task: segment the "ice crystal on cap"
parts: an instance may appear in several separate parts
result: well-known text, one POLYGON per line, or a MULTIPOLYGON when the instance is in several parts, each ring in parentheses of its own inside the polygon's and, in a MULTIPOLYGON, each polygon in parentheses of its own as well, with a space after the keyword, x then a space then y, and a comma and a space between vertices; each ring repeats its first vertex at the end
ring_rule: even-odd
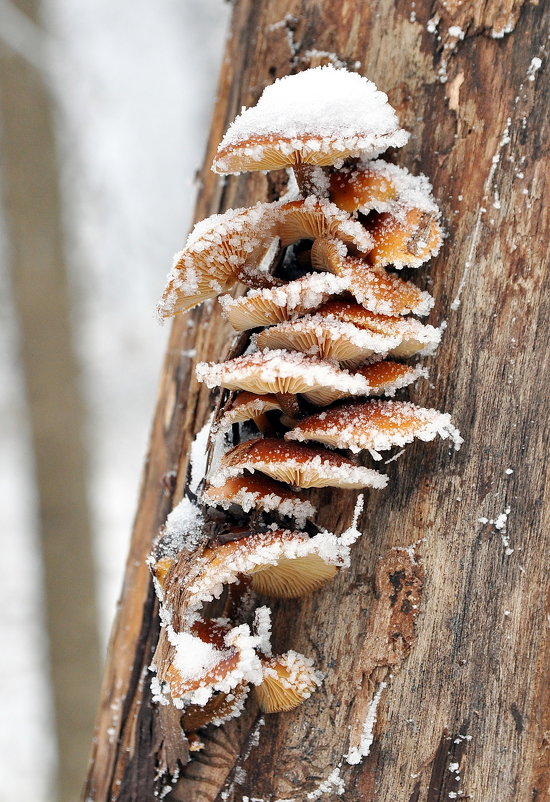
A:
POLYGON ((243 297, 235 299, 228 295, 220 298, 223 313, 233 327, 240 331, 289 320, 316 309, 328 300, 333 295, 337 295, 351 288, 349 278, 326 274, 312 273, 279 287, 253 290, 243 297))
POLYGON ((220 486, 230 477, 240 475, 246 471, 251 472, 259 471, 273 478, 294 486, 304 488, 333 486, 350 489, 367 487, 382 488, 386 486, 388 480, 386 476, 371 469, 365 468, 340 455, 319 447, 305 446, 273 438, 267 438, 248 441, 240 444, 225 454, 216 473, 211 478, 211 484, 220 486))
POLYGON ((255 509, 266 511, 276 511, 281 515, 294 518, 298 526, 302 526, 307 518, 312 518, 316 511, 314 506, 284 485, 261 475, 231 477, 220 487, 208 486, 203 495, 203 500, 208 504, 228 509, 232 504, 237 504, 246 512, 255 509))
POLYGON ((452 425, 450 415, 433 409, 425 409, 408 402, 386 401, 373 401, 365 403, 344 405, 307 418, 285 435, 286 440, 312 440, 357 452, 368 449, 375 458, 379 457, 379 451, 405 445, 416 439, 431 441, 438 435, 445 439, 451 437, 457 450, 463 441, 457 429, 452 425))
POLYGON ((281 712, 291 710, 299 705, 313 693, 322 683, 323 675, 314 669, 312 660, 294 651, 288 651, 287 653, 262 660, 263 682, 256 687, 256 693, 261 710, 266 713, 281 712))
POLYGON ((243 110, 227 131, 219 147, 213 168, 216 173, 236 173, 248 170, 268 170, 296 164, 330 165, 347 157, 375 157, 391 146, 402 147, 409 137, 399 126, 397 115, 388 102, 387 95, 377 90, 375 84, 358 74, 326 66, 312 69, 279 79, 265 89, 256 106, 243 110))
POLYGON ((323 388, 341 390, 353 395, 368 393, 368 385, 363 377, 354 375, 337 367, 329 362, 299 353, 282 350, 267 350, 248 354, 220 364, 199 363, 196 369, 197 378, 211 387, 219 386, 234 390, 240 389, 256 393, 295 394, 323 388))
MULTIPOLYGON (((356 369, 356 375, 360 375, 367 380, 369 387, 369 395, 374 396, 382 395, 390 397, 394 396, 396 391, 413 383, 419 378, 428 376, 427 370, 419 365, 413 366, 391 361, 379 361, 356 369)), ((344 391, 324 389, 321 393, 311 392, 303 395, 315 406, 327 406, 335 401, 350 397, 344 391)))
POLYGON ((428 314, 434 303, 433 297, 427 291, 422 291, 413 283, 404 281, 395 275, 387 272, 383 267, 370 265, 365 261, 348 256, 346 247, 337 240, 317 239, 313 244, 311 252, 311 263, 314 268, 328 271, 347 280, 349 291, 360 304, 370 311, 391 316, 398 316, 413 313, 422 316, 428 314))
POLYGON ((166 556, 173 557, 183 549, 191 551, 198 546, 203 537, 204 518, 200 509, 188 498, 184 497, 179 503, 169 514, 167 518, 162 539, 159 545, 159 557, 166 556))
POLYGON ((272 232, 274 204, 259 203, 251 208, 229 210, 223 214, 216 214, 196 224, 189 236, 184 250, 176 255, 173 267, 169 274, 166 288, 157 309, 159 316, 165 318, 190 309, 208 298, 215 297, 231 288, 241 277, 256 273, 260 279, 267 276, 267 265, 261 261, 268 252, 275 236, 272 232))

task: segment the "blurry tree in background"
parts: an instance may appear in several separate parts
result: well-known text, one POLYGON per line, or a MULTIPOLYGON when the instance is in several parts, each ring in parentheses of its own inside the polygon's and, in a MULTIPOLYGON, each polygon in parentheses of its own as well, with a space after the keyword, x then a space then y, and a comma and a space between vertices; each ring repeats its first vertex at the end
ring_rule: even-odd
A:
POLYGON ((106 638, 120 581, 164 340, 151 314, 173 254, 184 242, 194 198, 192 176, 202 157, 228 10, 222 0, 163 0, 159 3, 51 0, 0 0, 0 172, 4 221, 0 213, 1 289, 0 408, 5 419, 0 474, 2 501, 1 633, 10 650, 1 670, 4 727, 0 747, 1 801, 29 797, 35 802, 76 799, 83 776, 96 698, 101 639, 106 638), (60 772, 55 782, 54 728, 48 676, 53 678, 60 772), (47 639, 42 628, 42 582, 44 590, 47 639))

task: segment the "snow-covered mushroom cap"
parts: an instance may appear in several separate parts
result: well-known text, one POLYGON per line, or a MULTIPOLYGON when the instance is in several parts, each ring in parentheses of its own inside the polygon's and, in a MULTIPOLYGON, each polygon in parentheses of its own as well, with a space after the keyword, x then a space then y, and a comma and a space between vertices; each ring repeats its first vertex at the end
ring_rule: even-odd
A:
POLYGON ((191 733, 208 724, 220 726, 233 718, 240 716, 243 710, 244 704, 250 691, 250 684, 242 682, 231 691, 227 693, 214 693, 210 699, 203 705, 188 705, 183 709, 181 723, 185 733, 191 733))
POLYGON ((282 712, 294 709, 311 695, 322 683, 323 675, 316 671, 313 666, 313 661, 294 651, 268 658, 262 659, 263 679, 262 683, 257 686, 255 690, 260 708, 265 713, 282 712))
POLYGON ((193 704, 204 705, 215 692, 229 693, 243 682, 259 682, 261 675, 261 667, 256 651, 260 639, 252 636, 247 625, 233 627, 224 620, 199 620, 193 623, 190 631, 175 632, 171 630, 168 634, 168 638, 173 648, 173 657, 161 680, 167 683, 170 695, 178 707, 193 704))
POLYGON ((379 159, 347 167, 333 173, 330 178, 330 198, 340 208, 348 212, 359 211, 366 214, 373 210, 380 212, 388 212, 400 217, 405 209, 415 208, 439 217, 439 210, 432 194, 432 187, 426 175, 413 175, 404 167, 398 166, 379 159))
POLYGON ((223 313, 233 327, 239 331, 289 320, 316 309, 334 295, 338 295, 350 288, 349 279, 325 273, 312 273, 279 287, 252 290, 244 296, 235 299, 228 295, 219 298, 223 313))
POLYGON ((358 222, 351 219, 349 215, 341 210, 333 203, 311 195, 302 200, 295 200, 280 205, 277 210, 277 219, 275 230, 284 247, 303 239, 334 238, 354 246, 363 253, 368 253, 373 247, 373 240, 364 227, 358 222))
POLYGON ((384 488, 388 480, 386 476, 370 469, 359 466, 347 458, 319 447, 305 446, 278 439, 266 438, 252 440, 239 444, 224 455, 216 472, 211 478, 211 485, 222 485, 228 478, 250 472, 258 471, 292 486, 305 488, 334 486, 349 489, 367 487, 384 488))
POLYGON ((308 518, 312 518, 316 511, 314 506, 284 485, 260 474, 229 477, 226 482, 219 487, 209 485, 203 495, 203 501, 209 505, 222 507, 227 510, 233 504, 237 504, 246 512, 256 509, 268 512, 275 511, 281 515, 294 518, 298 526, 302 526, 308 518))
MULTIPOLYGON (((427 378, 428 374, 427 370, 420 365, 413 366, 391 361, 379 361, 356 369, 356 375, 361 375, 366 379, 369 385, 368 395, 373 396, 383 395, 389 397, 395 396, 396 391, 412 384, 419 378, 427 378)), ((338 400, 350 397, 342 391, 325 389, 321 393, 311 392, 305 395, 308 401, 317 406, 327 406, 338 400)), ((292 427, 296 424, 292 422, 292 427)))
POLYGON ((408 267, 419 267, 439 252, 442 242, 442 233, 440 225, 435 215, 417 208, 405 210, 403 217, 399 217, 388 213, 377 214, 366 222, 375 243, 369 255, 369 259, 374 266, 384 266, 391 265, 397 269, 408 267))
POLYGON ((401 447, 417 439, 430 442, 438 435, 445 439, 451 437, 457 450, 462 442, 459 431, 452 425, 450 415, 433 409, 421 408, 409 402, 387 401, 372 401, 365 403, 344 405, 312 416, 302 421, 291 431, 285 434, 286 439, 299 441, 312 440, 339 448, 349 449, 354 452, 368 449, 375 458, 379 457, 378 452, 397 446, 401 447))
POLYGON ((414 318, 408 317, 394 317, 372 313, 359 304, 342 301, 330 301, 318 308, 315 316, 324 317, 331 321, 336 320, 353 325, 358 328, 387 338, 389 346, 386 352, 396 357, 408 357, 414 354, 431 355, 437 347, 441 339, 441 330, 428 324, 423 324, 414 318))
POLYGON ((264 90, 256 106, 243 110, 229 128, 220 145, 213 166, 214 171, 220 173, 237 173, 248 170, 270 170, 303 163, 315 165, 330 165, 350 156, 375 157, 391 146, 402 147, 409 137, 399 126, 398 119, 385 94, 377 90, 375 84, 357 74, 324 66, 279 79, 264 90))
POLYGON ((197 379, 211 388, 217 386, 233 390, 241 389, 260 394, 269 393, 294 395, 324 388, 346 391, 351 395, 358 395, 368 391, 367 382, 360 376, 355 376, 328 362, 296 352, 281 350, 266 350, 249 354, 218 364, 200 363, 196 369, 197 379))
POLYGON ((204 301, 230 289, 242 277, 255 272, 260 283, 268 277, 269 257, 270 249, 276 235, 272 233, 274 204, 259 203, 250 208, 229 210, 223 214, 214 215, 196 224, 189 236, 184 250, 176 255, 172 269, 168 276, 167 285, 157 308, 158 314, 163 319, 188 310, 204 301))
POLYGON ((428 314, 434 303, 434 299, 428 292, 420 290, 415 284, 405 281, 386 271, 383 267, 370 265, 365 261, 348 256, 346 247, 339 240, 319 239, 313 243, 311 254, 311 263, 314 268, 328 271, 347 280, 349 291, 360 304, 370 311, 391 316, 399 316, 411 313, 422 316, 428 314))
POLYGON ((275 395, 271 394, 260 395, 256 393, 242 391, 235 396, 229 408, 225 410, 222 416, 216 425, 215 432, 223 432, 228 430, 234 424, 243 422, 249 420, 253 420, 262 433, 266 425, 266 413, 272 411, 281 411, 281 407, 275 395))

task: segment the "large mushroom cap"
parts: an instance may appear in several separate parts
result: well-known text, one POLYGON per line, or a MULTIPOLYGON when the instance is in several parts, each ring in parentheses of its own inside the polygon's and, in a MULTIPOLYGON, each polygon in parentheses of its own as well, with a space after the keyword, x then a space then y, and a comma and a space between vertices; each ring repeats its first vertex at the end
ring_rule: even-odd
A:
POLYGON ((368 391, 368 385, 361 376, 355 376, 325 361, 299 353, 280 350, 267 350, 246 355, 218 364, 200 363, 196 369, 197 378, 211 387, 219 386, 233 390, 240 389, 255 393, 296 394, 324 388, 346 391, 351 395, 357 395, 368 391))
POLYGON ((300 654, 292 651, 262 660, 263 680, 255 689, 260 708, 264 713, 282 712, 291 710, 300 704, 311 695, 322 682, 322 676, 314 670, 312 661, 300 654))
POLYGON ((413 208, 405 211, 402 217, 387 213, 377 215, 367 221, 367 225, 372 235, 375 244, 369 255, 369 260, 376 266, 382 266, 391 265, 397 269, 408 267, 419 267, 430 258, 438 253, 442 243, 442 230, 435 215, 417 208, 413 208))
POLYGON ((237 173, 248 170, 270 170, 303 163, 315 165, 330 165, 349 156, 362 156, 372 158, 391 146, 402 147, 409 137, 399 126, 398 120, 384 93, 378 91, 373 83, 360 75, 326 66, 312 69, 279 79, 264 90, 256 106, 243 110, 229 128, 219 147, 212 169, 219 173, 237 173))
POLYGON ((273 204, 259 203, 254 207, 243 209, 231 209, 223 214, 214 215, 196 224, 189 236, 184 250, 177 255, 167 281, 167 285, 157 309, 159 316, 164 319, 188 310, 206 300, 229 290, 244 274, 256 271, 260 277, 267 275, 268 262, 261 262, 268 253, 276 235, 272 233, 273 225, 273 204))
MULTIPOLYGON (((428 376, 427 370, 420 365, 413 366, 391 361, 380 361, 356 368, 356 375, 360 375, 367 380, 369 387, 368 395, 373 396, 383 395, 389 397, 395 396, 396 391, 412 384, 419 378, 428 376)), ((313 391, 304 395, 310 403, 319 406, 327 406, 338 400, 350 397, 343 391, 325 389, 320 392, 313 391)))
POLYGON ((425 409, 408 402, 386 401, 371 401, 366 403, 344 405, 312 416, 302 421, 291 431, 285 434, 286 439, 299 441, 312 440, 339 448, 349 449, 355 452, 367 449, 376 457, 378 451, 406 445, 416 438, 425 441, 433 440, 437 435, 454 440, 455 448, 460 446, 462 439, 458 431, 452 424, 449 414, 432 409, 425 409))
POLYGON ((306 519, 313 517, 316 511, 314 506, 284 485, 260 474, 231 477, 220 487, 209 485, 203 495, 203 500, 208 504, 228 509, 232 504, 237 504, 246 512, 256 508, 267 512, 275 510, 281 515, 295 518, 298 526, 304 525, 306 519))
POLYGON ((373 313, 367 310, 359 304, 336 300, 329 301, 317 309, 316 316, 325 317, 330 321, 334 320, 352 324, 358 328, 388 338, 389 347, 386 352, 396 357, 408 357, 414 354, 431 355, 437 347, 441 338, 441 330, 410 317, 395 317, 373 313))
POLYGON ((258 471, 292 486, 304 488, 334 486, 349 489, 367 487, 384 488, 387 483, 387 476, 367 468, 357 465, 347 458, 319 447, 305 446, 276 439, 267 438, 252 440, 239 444, 224 455, 216 472, 211 478, 212 485, 221 485, 230 477, 237 476, 247 471, 252 473, 258 471))
POLYGON ((346 247, 337 240, 319 239, 313 243, 311 254, 311 264, 317 269, 326 270, 347 280, 349 291, 360 304, 370 311, 391 316, 398 316, 413 313, 422 316, 428 314, 434 303, 434 299, 428 292, 420 290, 415 284, 403 280, 393 274, 387 272, 383 267, 371 265, 362 260, 347 256, 346 247))
POLYGON ((297 317, 313 310, 325 303, 331 296, 340 294, 350 288, 349 279, 325 273, 312 273, 279 287, 252 290, 244 296, 235 299, 228 295, 220 298, 223 313, 235 330, 241 331, 280 322, 297 317))

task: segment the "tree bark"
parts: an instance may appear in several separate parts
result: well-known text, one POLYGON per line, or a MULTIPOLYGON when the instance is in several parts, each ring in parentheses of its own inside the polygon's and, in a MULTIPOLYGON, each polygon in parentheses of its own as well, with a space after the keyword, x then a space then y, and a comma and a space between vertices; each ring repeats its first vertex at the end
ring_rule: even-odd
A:
MULTIPOLYGON (((249 174, 220 181, 209 172, 215 148, 241 106, 253 104, 273 78, 329 61, 360 70, 386 92, 412 136, 397 162, 430 176, 450 234, 440 255, 412 277, 437 297, 430 322, 448 321, 440 352, 426 361, 432 378, 410 392, 414 402, 451 412, 467 441, 457 455, 443 445, 416 443, 388 465, 389 489, 368 494, 361 522, 363 537, 353 549, 353 566, 311 599, 274 603, 274 647, 307 653, 327 675, 321 690, 294 712, 260 718, 252 703, 243 717, 205 735, 207 747, 186 766, 173 798, 189 801, 331 799, 422 802, 466 798, 482 802, 530 802, 543 799, 550 788, 549 709, 544 672, 548 654, 546 575, 542 558, 547 540, 543 517, 545 419, 542 414, 548 377, 544 372, 547 238, 544 149, 547 139, 546 18, 541 5, 514 0, 403 2, 347 0, 236 0, 195 217, 276 198, 283 179, 278 175, 249 174)), ((155 764, 156 714, 150 702, 148 667, 158 634, 154 594, 144 562, 157 531, 184 488, 190 443, 209 415, 217 397, 193 379, 194 360, 223 360, 231 334, 214 304, 173 323, 120 608, 112 636, 85 798, 93 800, 150 800, 155 764)), ((349 525, 355 494, 325 491, 315 494, 321 524, 337 532, 349 525)))

